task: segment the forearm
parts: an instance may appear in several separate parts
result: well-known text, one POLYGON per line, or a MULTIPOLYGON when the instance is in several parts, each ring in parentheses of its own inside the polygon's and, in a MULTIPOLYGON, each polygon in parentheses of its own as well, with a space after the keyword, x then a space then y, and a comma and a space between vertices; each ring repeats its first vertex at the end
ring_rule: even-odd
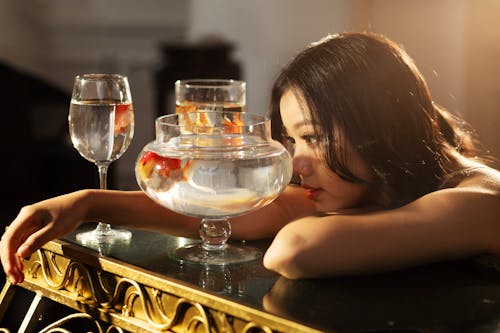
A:
POLYGON ((249 240, 274 237, 283 226, 296 219, 306 216, 316 214, 314 206, 310 200, 306 199, 305 191, 301 187, 293 186, 288 186, 286 190, 276 199, 268 205, 255 211, 231 219, 232 227, 232 232, 233 238, 249 240))
POLYGON ((282 229, 265 255, 264 262, 267 267, 291 278, 378 272, 435 261, 461 258, 481 253, 493 252, 492 244, 499 243, 498 209, 498 200, 496 196, 474 191, 459 191, 451 190, 431 195, 399 209, 356 215, 335 215, 321 218, 309 217, 295 221, 282 229))
POLYGON ((86 208, 85 220, 90 221, 99 221, 113 225, 159 232, 186 237, 198 237, 198 231, 199 219, 190 217, 176 213, 158 204, 151 199, 142 191, 117 191, 85 190, 84 198, 82 203, 86 208))
MULTIPOLYGON (((179 214, 158 204, 141 191, 114 191, 86 190, 82 203, 87 209, 85 220, 90 221, 99 221, 115 225, 165 233, 178 236, 199 238, 198 230, 200 219, 179 214)), ((284 214, 278 203, 274 203, 251 213, 230 219, 232 226, 232 239, 257 239, 274 236, 283 225, 284 214)))
MULTIPOLYGON (((200 219, 178 214, 160 205, 151 199, 143 191, 82 190, 79 194, 78 204, 83 206, 85 212, 83 220, 90 221, 98 220, 109 224, 160 232, 180 236, 197 238, 200 219)), ((273 237, 285 225, 292 220, 315 213, 314 207, 310 201, 305 199, 304 189, 296 187, 288 187, 275 201, 264 207, 237 217, 230 218, 232 226, 232 238, 249 240, 273 237)))

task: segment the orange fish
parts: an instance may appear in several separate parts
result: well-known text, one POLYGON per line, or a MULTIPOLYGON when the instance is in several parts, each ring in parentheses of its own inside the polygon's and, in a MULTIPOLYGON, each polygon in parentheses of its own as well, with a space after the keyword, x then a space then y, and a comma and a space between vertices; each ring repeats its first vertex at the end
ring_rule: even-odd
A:
POLYGON ((180 113, 193 112, 197 111, 197 105, 195 104, 188 104, 184 105, 176 105, 176 113, 180 113))
MULTIPOLYGON (((196 104, 187 104, 185 105, 176 105, 176 111, 179 116, 179 123, 185 131, 192 132, 199 134, 210 134, 214 133, 214 126, 212 125, 208 116, 209 111, 200 111, 193 121, 188 115, 185 115, 186 112, 190 112, 197 111, 197 107, 196 104)), ((229 119, 226 115, 224 116, 222 133, 227 134, 242 134, 242 127, 244 124, 239 113, 235 113, 233 120, 229 119)), ((238 146, 242 144, 242 139, 234 137, 229 139, 226 139, 227 145, 238 146)))
POLYGON ((115 104, 115 115, 114 134, 123 134, 132 123, 133 121, 133 112, 129 112, 133 110, 133 107, 131 103, 124 103, 120 104, 115 104))
POLYGON ((240 114, 235 114, 235 118, 231 121, 227 116, 224 116, 224 131, 225 133, 234 134, 241 134, 241 126, 243 126, 243 122, 240 117, 240 114))
POLYGON ((167 178, 174 177, 178 181, 185 181, 186 179, 185 173, 188 169, 191 161, 187 161, 182 167, 182 160, 173 158, 165 157, 159 155, 153 152, 149 151, 144 154, 141 158, 139 162, 139 173, 141 179, 146 179, 150 178, 153 171, 157 170, 158 175, 167 178))

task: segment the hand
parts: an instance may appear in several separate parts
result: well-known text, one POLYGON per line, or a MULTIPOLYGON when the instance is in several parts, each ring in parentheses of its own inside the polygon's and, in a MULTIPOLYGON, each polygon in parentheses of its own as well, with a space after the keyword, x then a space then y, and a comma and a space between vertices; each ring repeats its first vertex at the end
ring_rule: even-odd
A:
POLYGON ((22 283, 24 278, 22 258, 28 257, 30 255, 50 240, 61 237, 78 227, 84 219, 85 213, 85 207, 78 201, 83 198, 84 191, 79 191, 45 200, 22 208, 17 216, 4 233, 0 241, 0 256, 3 268, 7 276, 13 284, 22 283))

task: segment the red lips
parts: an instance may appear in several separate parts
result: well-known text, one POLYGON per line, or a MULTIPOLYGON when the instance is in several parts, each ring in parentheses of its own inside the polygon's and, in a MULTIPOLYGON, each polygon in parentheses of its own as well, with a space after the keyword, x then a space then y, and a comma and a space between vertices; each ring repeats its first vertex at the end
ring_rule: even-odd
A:
POLYGON ((314 188, 306 184, 303 184, 303 188, 306 189, 306 197, 311 200, 316 200, 320 194, 322 190, 319 188, 314 188))

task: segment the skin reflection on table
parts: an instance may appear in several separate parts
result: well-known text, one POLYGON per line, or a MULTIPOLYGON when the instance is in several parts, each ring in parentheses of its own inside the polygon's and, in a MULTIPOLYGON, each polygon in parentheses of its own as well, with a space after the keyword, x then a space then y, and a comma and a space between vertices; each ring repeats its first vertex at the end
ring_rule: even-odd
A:
MULTIPOLYGON (((378 333, 409 333, 500 332, 500 264, 496 259, 485 257, 462 261, 428 265, 390 273, 353 277, 289 280, 263 268, 261 260, 240 264, 207 268, 199 265, 184 264, 170 258, 171 251, 178 247, 197 240, 176 237, 143 231, 133 230, 133 240, 128 244, 120 244, 100 249, 101 253, 139 267, 176 279, 220 296, 327 332, 378 333)), ((250 246, 258 247, 264 251, 270 245, 270 239, 257 242, 246 242, 250 246)), ((75 243, 74 233, 64 239, 75 243)))
POLYGON ((316 327, 337 332, 385 332, 412 333, 500 332, 500 272, 493 258, 482 258, 474 260, 430 265, 386 274, 352 277, 310 280, 289 280, 281 277, 263 299, 264 308, 270 312, 293 318, 297 321, 315 322, 316 327))

